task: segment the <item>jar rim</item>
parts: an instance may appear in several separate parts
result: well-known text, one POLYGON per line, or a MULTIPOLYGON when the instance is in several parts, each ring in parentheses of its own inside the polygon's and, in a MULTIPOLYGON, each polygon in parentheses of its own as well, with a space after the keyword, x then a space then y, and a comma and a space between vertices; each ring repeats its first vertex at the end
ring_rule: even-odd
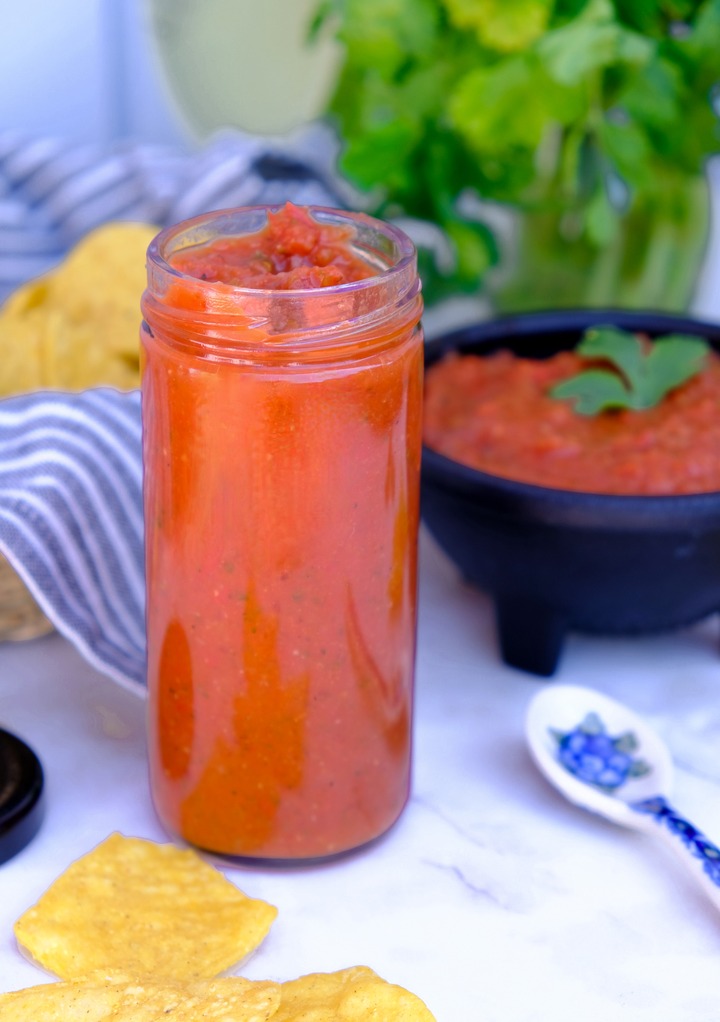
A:
POLYGON ((143 318, 151 334, 157 326, 164 340, 176 347, 201 346, 212 349, 214 358, 234 361, 262 345, 266 352, 271 346, 279 357, 305 359, 313 352, 324 352, 322 358, 329 358, 340 349, 355 344, 367 350, 393 343, 396 337, 421 319, 422 301, 415 246, 403 230, 367 214, 312 205, 301 207, 322 224, 353 228, 349 241, 358 255, 379 271, 359 280, 323 287, 296 289, 253 288, 209 280, 182 272, 171 265, 173 240, 183 238, 184 246, 208 244, 217 239, 247 236, 266 225, 269 213, 282 209, 285 204, 241 207, 212 211, 162 230, 148 247, 148 283, 142 299, 143 318), (177 284, 184 296, 195 296, 190 302, 178 298, 177 284))
MULTIPOLYGON (((371 288, 381 282, 386 285, 391 278, 400 277, 410 269, 415 273, 416 253, 415 245, 406 233, 390 223, 365 213, 312 204, 301 207, 321 224, 342 222, 351 227, 362 226, 390 240, 396 247, 399 258, 368 277, 321 288, 297 288, 279 289, 250 287, 217 281, 208 281, 183 272, 172 265, 164 254, 167 245, 178 237, 200 231, 205 227, 231 221, 241 215, 258 218, 257 229, 261 229, 267 222, 268 214, 279 212, 287 203, 276 203, 224 208, 204 213, 164 228, 152 239, 147 251, 150 272, 151 267, 193 286, 193 282, 205 291, 216 289, 221 294, 252 297, 256 300, 264 296, 267 300, 280 301, 300 298, 321 292, 349 294, 371 288)), ((235 231, 226 236, 238 236, 241 232, 235 231)), ((197 240, 194 244, 201 245, 203 241, 197 240)))

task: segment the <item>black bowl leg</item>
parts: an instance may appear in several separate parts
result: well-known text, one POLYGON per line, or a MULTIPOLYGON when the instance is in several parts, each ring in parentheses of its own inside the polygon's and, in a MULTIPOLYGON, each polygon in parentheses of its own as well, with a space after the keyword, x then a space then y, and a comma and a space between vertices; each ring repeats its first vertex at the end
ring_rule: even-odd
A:
POLYGON ((499 642, 502 659, 510 666, 541 676, 549 677, 555 672, 562 649, 568 622, 564 616, 552 608, 538 602, 511 595, 495 595, 495 608, 499 642))

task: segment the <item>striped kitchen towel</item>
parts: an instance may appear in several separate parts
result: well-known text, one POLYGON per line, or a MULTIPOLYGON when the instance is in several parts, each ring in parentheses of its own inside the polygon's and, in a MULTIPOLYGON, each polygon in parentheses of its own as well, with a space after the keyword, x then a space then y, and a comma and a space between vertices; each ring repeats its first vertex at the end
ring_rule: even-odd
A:
POLYGON ((10 398, 0 402, 0 550, 16 570, 45 614, 96 668, 136 691, 144 691, 145 675, 143 520, 141 482, 141 429, 139 392, 121 393, 109 388, 98 388, 75 394, 47 392, 10 398))

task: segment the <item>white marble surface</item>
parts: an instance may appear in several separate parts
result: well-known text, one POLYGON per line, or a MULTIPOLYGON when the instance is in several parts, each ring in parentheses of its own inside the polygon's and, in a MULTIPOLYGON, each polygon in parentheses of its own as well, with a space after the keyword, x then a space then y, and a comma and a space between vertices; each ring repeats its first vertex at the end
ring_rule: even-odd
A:
MULTIPOLYGON (((485 597, 463 586, 449 561, 423 536, 414 787, 411 802, 396 828, 374 848, 332 864, 306 869, 246 869, 227 872, 248 893, 275 902, 280 914, 267 940, 241 971, 250 978, 289 978, 364 963, 422 996, 441 1022, 613 1022, 715 1022, 720 1016, 720 917, 660 843, 616 828, 565 803, 535 771, 522 741, 526 705, 542 681, 502 666, 497 659, 490 606, 485 597)), ((51 980, 21 956, 12 937, 12 924, 69 862, 115 831, 165 840, 150 803, 146 773, 143 701, 97 673, 58 635, 27 644, 0 646, 0 723, 31 742, 42 758, 47 776, 47 817, 37 838, 17 857, 0 868, 0 991, 51 980)), ((675 803, 717 843, 720 838, 720 654, 717 617, 675 635, 629 640, 570 637, 556 680, 595 687, 634 706, 665 736, 677 760, 675 803)))

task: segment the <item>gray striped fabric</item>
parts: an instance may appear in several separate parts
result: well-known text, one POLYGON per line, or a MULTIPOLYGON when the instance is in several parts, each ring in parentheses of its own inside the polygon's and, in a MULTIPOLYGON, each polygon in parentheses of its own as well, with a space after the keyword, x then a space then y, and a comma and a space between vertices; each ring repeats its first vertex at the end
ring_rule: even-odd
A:
MULTIPOLYGON (((0 549, 27 585, 46 615, 95 667, 133 690, 145 692, 143 540, 139 396, 103 388, 78 394, 41 393, 0 400, 0 549)), ((209 210, 239 205, 283 202, 343 206, 346 198, 333 176, 334 146, 327 130, 315 126, 286 141, 274 143, 235 133, 220 137, 198 152, 190 154, 128 143, 108 149, 74 146, 56 139, 26 139, 0 132, 0 301, 20 283, 50 268, 87 231, 109 220, 141 220, 163 226, 209 210)))
POLYGON ((139 393, 122 394, 109 388, 99 388, 72 395, 48 392, 6 399, 0 403, 0 549, 14 567, 47 616, 97 668, 130 687, 141 689, 145 682, 143 527, 141 487, 141 430, 139 393))

